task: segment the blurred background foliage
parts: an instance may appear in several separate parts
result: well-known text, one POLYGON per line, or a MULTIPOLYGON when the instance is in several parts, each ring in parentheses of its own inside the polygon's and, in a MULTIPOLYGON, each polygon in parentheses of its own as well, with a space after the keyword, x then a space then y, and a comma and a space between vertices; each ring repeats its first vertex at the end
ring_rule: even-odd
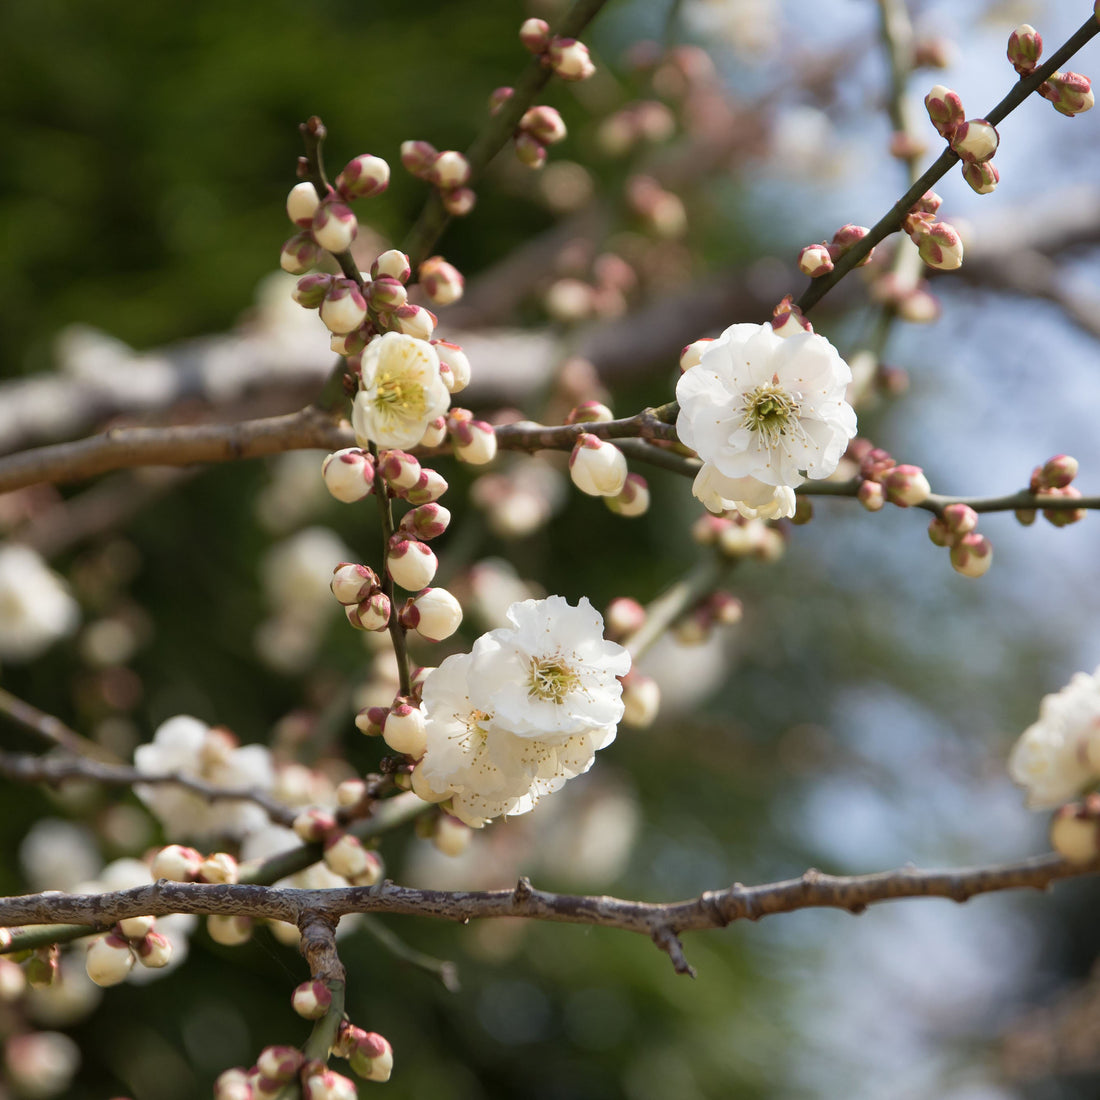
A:
MULTIPOLYGON (((1100 657, 1091 521, 1063 532, 990 518, 998 564, 980 583, 958 578, 924 537, 922 517, 821 501, 813 524, 791 530, 782 560, 742 562, 730 585, 745 604, 744 623, 701 647, 654 654, 670 678, 668 707, 650 730, 623 730, 589 775, 530 817, 495 825, 449 870, 424 839, 385 837, 387 872, 400 881, 502 886, 530 873, 540 886, 659 900, 798 874, 811 863, 838 872, 1016 858, 1046 843, 1003 773, 1010 739, 1033 719, 1039 697, 1100 657)), ((57 333, 82 322, 144 351, 229 329, 249 307, 287 232, 282 206, 300 149, 296 124, 315 112, 329 125, 329 168, 367 150, 396 166, 390 190, 360 215, 395 242, 416 217, 426 188, 396 167, 402 139, 464 149, 484 119, 487 92, 514 79, 525 61, 514 34, 528 7, 510 0, 421 0, 415 5, 243 0, 168 8, 119 0, 16 0, 0 7, 5 111, 0 118, 0 368, 8 380, 53 368, 57 333)), ((507 923, 465 928, 414 920, 385 922, 412 946, 458 963, 462 990, 451 993, 360 929, 344 941, 352 1021, 387 1035, 397 1052, 390 1096, 480 1098, 952 1097, 961 1100, 1095 1096, 1100 1041, 1074 1038, 1057 999, 1083 982, 1093 958, 1095 886, 1077 882, 1047 898, 918 903, 864 914, 804 913, 687 940, 698 980, 679 978, 653 945, 620 932, 507 923)), ((371 673, 371 652, 333 616, 322 621, 313 659, 293 671, 264 663, 255 640, 274 609, 263 562, 293 530, 322 524, 368 563, 377 549, 373 517, 305 490, 299 514, 280 524, 255 506, 293 467, 285 460, 188 471, 114 528, 68 543, 51 563, 69 577, 89 623, 121 619, 137 640, 127 660, 105 660, 84 630, 35 663, 4 665, 2 685, 127 755, 170 715, 187 712, 257 740, 370 769, 381 753, 352 727, 352 694, 371 673)), ((763 104, 771 138, 686 186, 691 275, 741 273, 781 294, 796 249, 848 220, 871 223, 902 189, 901 173, 886 158, 875 4, 684 0, 671 35, 710 47, 735 102, 763 104), (822 106, 812 124, 829 127, 810 170, 778 145, 822 106), (800 87, 793 65, 834 50, 834 80, 800 87)), ((912 372, 909 393, 861 411, 861 433, 927 469, 937 490, 984 494, 1012 490, 1058 449, 1096 460, 1094 346, 1051 307, 938 283, 945 311, 937 326, 899 331, 888 357, 912 372), (1063 371, 1051 393, 1046 363, 1063 371)), ((262 930, 243 948, 220 948, 198 930, 188 964, 150 985, 110 989, 96 1010, 69 1024, 84 1064, 66 1097, 177 1100, 208 1095, 215 1074, 273 1042, 300 1043, 307 1027, 288 1010, 289 990, 306 975, 302 959, 262 930)), ((440 547, 449 579, 487 557, 502 558, 546 590, 604 605, 616 595, 648 600, 706 554, 688 535, 696 509, 683 482, 654 470, 654 507, 644 519, 623 521, 579 493, 566 493, 552 523, 521 537, 501 537, 466 500, 469 477, 448 464, 456 523, 440 547)), ((633 37, 664 34, 668 3, 614 3, 587 39, 611 76, 591 95, 553 84, 546 95, 571 125, 561 155, 589 167, 597 193, 612 204, 628 171, 594 140, 601 112, 644 93, 620 54, 633 37)), ((105 859, 139 852, 159 839, 152 823, 119 822, 102 791, 56 796, 6 785, 0 817, 0 884, 8 894, 30 888, 15 854, 32 821, 50 815, 88 824, 105 859)), ((441 249, 472 281, 557 217, 506 163, 480 189, 475 215, 451 227, 441 249)), ((1015 18, 1071 27, 1089 5, 973 3, 912 5, 962 41, 959 75, 991 104, 1011 82, 1002 45, 1015 18)), ((679 343, 674 332, 613 389, 619 414, 670 397, 679 343)), ((1093 117, 1068 122, 1033 104, 1018 144, 1063 125, 1058 168, 1072 180, 1093 170, 1093 117)), ((872 315, 854 294, 818 327, 851 348, 872 315)), ((1025 164, 991 202, 1027 202, 1051 174, 1025 164)), ((545 312, 533 294, 510 320, 546 328, 545 312)), ((654 281, 636 311, 687 285, 654 281)), ((88 489, 75 485, 31 508, 63 507, 88 489)), ((0 1031, 24 1027, 23 1009, 2 1006, 0 1031)), ((457 650, 491 624, 472 613, 457 650)), ((5 745, 32 745, 6 725, 5 745)))

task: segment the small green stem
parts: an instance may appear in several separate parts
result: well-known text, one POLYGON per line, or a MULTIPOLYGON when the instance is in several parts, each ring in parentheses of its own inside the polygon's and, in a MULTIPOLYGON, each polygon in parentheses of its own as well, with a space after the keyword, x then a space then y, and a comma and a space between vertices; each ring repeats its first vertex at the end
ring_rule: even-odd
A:
POLYGON ((387 565, 390 549, 390 540, 395 530, 392 506, 387 484, 379 468, 377 447, 371 443, 369 450, 375 461, 374 492, 378 505, 382 531, 383 560, 380 578, 383 593, 390 602, 391 609, 388 628, 398 667, 399 693, 404 696, 411 695, 412 689, 405 627, 399 620, 394 583, 388 572, 387 565))

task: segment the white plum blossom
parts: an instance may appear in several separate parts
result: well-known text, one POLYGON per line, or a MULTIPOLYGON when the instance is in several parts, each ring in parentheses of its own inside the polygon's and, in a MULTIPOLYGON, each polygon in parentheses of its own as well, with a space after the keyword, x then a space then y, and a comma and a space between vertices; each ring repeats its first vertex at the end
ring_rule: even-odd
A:
POLYGON ((48 567, 37 551, 26 545, 10 543, 0 546, 0 660, 25 661, 36 658, 56 641, 74 631, 80 620, 79 608, 62 579, 48 567))
POLYGON ((451 812, 467 825, 479 828, 494 817, 529 812, 541 796, 559 789, 568 779, 589 770, 596 752, 612 741, 623 712, 620 677, 630 670, 630 656, 624 648, 603 638, 603 620, 584 598, 576 608, 556 596, 514 604, 507 614, 512 625, 481 636, 470 654, 453 654, 428 675, 422 692, 426 721, 426 751, 413 776, 413 790, 430 801, 451 800, 451 812))
POLYGON ((1011 778, 1027 790, 1028 805, 1036 810, 1054 808, 1077 797, 1084 789, 1100 780, 1100 668, 1092 675, 1078 671, 1059 692, 1045 696, 1040 704, 1038 721, 1028 727, 1016 742, 1009 759, 1008 767, 1011 778))
POLYGON ((360 387, 353 404, 352 423, 358 443, 364 447, 372 442, 382 448, 411 448, 420 442, 430 423, 447 411, 450 405, 450 394, 441 376, 439 357, 434 347, 425 340, 398 332, 387 332, 369 343, 363 353, 360 387))
POLYGON ((680 407, 676 428, 681 441, 696 451, 703 463, 692 491, 714 513, 735 507, 749 517, 774 518, 794 513, 793 489, 806 477, 821 479, 834 472, 856 428, 855 413, 844 397, 852 371, 825 337, 804 331, 784 339, 769 325, 736 324, 727 329, 705 349, 698 363, 684 372, 675 390, 680 407))
MULTIPOLYGON (((136 768, 147 775, 177 774, 202 780, 217 787, 271 790, 276 780, 269 749, 261 745, 240 746, 227 731, 212 728, 195 717, 180 715, 166 721, 157 729, 152 742, 138 747, 133 755, 136 768)), ((267 824, 267 813, 254 802, 227 800, 210 801, 197 794, 172 784, 135 785, 135 792, 161 822, 168 840, 192 839, 227 835, 239 837, 267 824)))

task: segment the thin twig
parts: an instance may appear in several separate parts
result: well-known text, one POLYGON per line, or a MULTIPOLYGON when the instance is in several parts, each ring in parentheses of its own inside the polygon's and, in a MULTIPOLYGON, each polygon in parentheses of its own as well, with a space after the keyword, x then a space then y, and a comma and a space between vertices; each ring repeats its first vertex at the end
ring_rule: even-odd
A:
POLYGON ((362 927, 397 958, 414 966, 437 978, 448 992, 457 992, 460 988, 457 969, 453 962, 442 960, 410 946, 375 916, 363 916, 362 927))
POLYGON ((0 687, 0 713, 5 715, 49 744, 64 749, 81 757, 108 758, 112 755, 104 748, 73 730, 56 717, 40 710, 0 687))
MULTIPOLYGON (((1023 888, 1044 890, 1056 881, 1100 873, 1100 859, 1087 864, 1072 863, 1054 854, 1003 865, 942 871, 922 871, 910 866, 861 876, 834 876, 812 869, 798 878, 749 887, 739 883, 680 902, 650 903, 605 896, 566 895, 539 890, 522 878, 514 890, 455 892, 407 888, 388 881, 374 887, 353 887, 322 890, 291 890, 249 885, 207 885, 166 882, 100 895, 63 895, 55 892, 0 899, 0 926, 68 924, 74 921, 101 930, 126 917, 178 913, 239 915, 299 924, 311 913, 331 919, 349 913, 392 913, 466 923, 473 919, 512 917, 620 929, 646 935, 679 960, 673 940, 684 932, 722 928, 734 922, 810 908, 835 908, 859 915, 869 906, 902 898, 937 897, 963 902, 981 894, 1023 888)), ((26 943, 18 938, 6 951, 22 950, 26 943)))

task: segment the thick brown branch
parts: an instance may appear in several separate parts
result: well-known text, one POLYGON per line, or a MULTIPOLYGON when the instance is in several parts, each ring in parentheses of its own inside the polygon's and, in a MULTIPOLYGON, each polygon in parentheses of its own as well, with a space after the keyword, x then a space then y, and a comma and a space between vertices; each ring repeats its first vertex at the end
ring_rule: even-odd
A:
POLYGON ((463 922, 475 919, 514 917, 615 928, 644 934, 686 966, 676 942, 682 932, 722 928, 735 921, 810 908, 837 908, 855 914, 884 901, 915 897, 939 897, 961 902, 984 893, 1020 888, 1045 889, 1058 880, 1100 873, 1100 861, 1075 865, 1053 854, 999 866, 945 871, 923 871, 909 867, 860 876, 832 876, 812 869, 796 879, 749 887, 739 883, 677 903, 649 903, 604 896, 575 896, 542 891, 523 880, 512 890, 457 892, 413 889, 386 882, 377 887, 322 890, 289 890, 250 885, 205 885, 162 882, 115 893, 96 895, 64 895, 50 893, 0 899, 0 926, 77 923, 103 929, 128 916, 179 913, 244 915, 299 924, 322 915, 327 919, 354 912, 394 913, 463 922))

